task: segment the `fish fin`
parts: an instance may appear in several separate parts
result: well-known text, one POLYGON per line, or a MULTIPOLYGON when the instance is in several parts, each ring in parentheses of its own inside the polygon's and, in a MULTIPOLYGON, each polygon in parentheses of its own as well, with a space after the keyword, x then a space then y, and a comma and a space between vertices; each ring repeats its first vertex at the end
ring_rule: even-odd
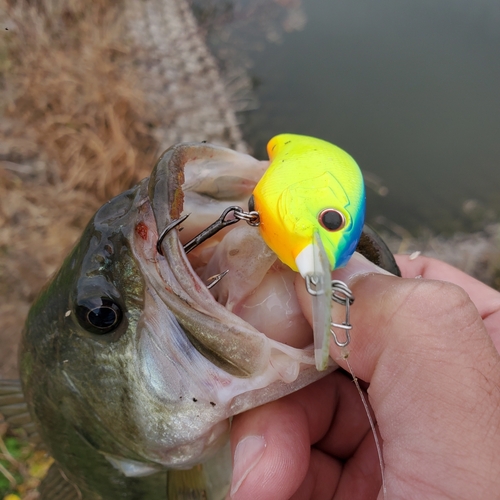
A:
POLYGON ((315 230, 314 237, 314 243, 313 262, 314 272, 313 277, 316 283, 316 294, 312 296, 313 329, 314 339, 314 346, 316 367, 318 371, 322 371, 327 368, 329 360, 330 330, 331 316, 331 298, 332 294, 330 264, 321 240, 319 233, 315 230))
POLYGON ((205 482, 203 467, 202 465, 198 465, 188 470, 169 470, 167 474, 167 500, 208 500, 207 490, 207 486, 205 482))
POLYGON ((41 442, 35 424, 32 420, 24 396, 20 380, 12 380, 0 379, 0 414, 2 414, 8 424, 15 428, 21 428, 25 431, 30 442, 36 444, 41 442))
POLYGON ((82 493, 71 483, 69 481, 59 467, 54 463, 50 468, 47 474, 40 484, 38 488, 40 495, 40 500, 82 500, 82 493))
POLYGON ((127 477, 142 477, 157 473, 160 467, 153 465, 129 459, 120 458, 109 454, 103 453, 103 455, 113 466, 127 477))

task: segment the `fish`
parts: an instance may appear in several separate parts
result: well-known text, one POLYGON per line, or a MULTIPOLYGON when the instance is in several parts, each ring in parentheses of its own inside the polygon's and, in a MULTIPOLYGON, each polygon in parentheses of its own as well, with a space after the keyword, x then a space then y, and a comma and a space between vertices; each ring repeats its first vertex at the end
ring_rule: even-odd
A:
POLYGON ((316 372, 311 346, 295 346, 267 335, 277 320, 295 329, 301 308, 287 297, 294 292, 289 276, 283 285, 280 276, 292 272, 270 258, 268 247, 254 231, 236 232, 225 252, 235 258, 233 244, 240 250, 248 239, 253 239, 253 265, 265 283, 255 282, 229 309, 211 293, 226 281, 238 289, 238 266, 246 267, 248 257, 239 260, 221 283, 209 291, 202 273, 222 240, 234 233, 228 229, 186 255, 183 245, 228 205, 245 204, 268 164, 236 151, 205 143, 184 143, 173 146, 161 155, 149 178, 103 205, 92 218, 78 243, 31 307, 22 336, 19 358, 21 382, 0 381, 0 412, 13 424, 23 425, 30 436, 43 444, 55 461, 39 489, 43 500, 149 499, 223 499, 227 493, 232 475, 228 438, 232 416, 284 396, 321 378, 325 374, 316 372), (274 303, 272 310, 244 306, 256 293, 272 295, 274 303), (156 251, 159 234, 173 221, 190 212, 181 230, 171 230, 161 242, 161 252, 156 251))
MULTIPOLYGON (((316 371, 311 330, 301 311, 294 290, 297 273, 281 262, 253 226, 227 227, 186 255, 184 245, 230 206, 245 204, 268 166, 268 162, 209 143, 185 143, 172 146, 162 154, 149 177, 104 205, 94 215, 73 250, 33 304, 24 327, 19 354, 21 381, 0 380, 0 411, 12 425, 22 426, 33 441, 41 443, 55 460, 39 489, 42 500, 224 499, 231 481, 231 460, 228 441, 231 417, 307 386, 338 367, 331 359, 325 373, 316 371), (189 213, 180 228, 167 233, 157 250, 158 241, 165 228, 189 213), (209 290, 210 278, 229 268, 229 274, 209 290)), ((367 235, 364 253, 391 265, 395 262, 386 246, 375 237, 367 235)))
POLYGON ((267 149, 271 164, 255 187, 249 209, 258 211, 260 220, 259 229, 264 240, 285 264, 305 277, 314 274, 314 236, 317 232, 328 259, 330 271, 345 266, 356 249, 363 229, 365 214, 365 191, 362 173, 354 159, 347 153, 335 145, 317 138, 292 134, 281 134, 274 137, 268 142, 267 149))
POLYGON ((346 346, 349 342, 349 337, 340 342, 331 326, 331 305, 332 295, 331 272, 346 265, 356 249, 363 230, 366 204, 363 178, 360 168, 350 155, 338 147, 326 141, 313 137, 291 134, 281 134, 274 137, 268 142, 267 149, 270 160, 270 166, 257 184, 250 199, 249 210, 258 213, 260 231, 263 239, 277 255, 281 261, 306 279, 307 287, 313 297, 313 323, 316 364, 317 370, 325 370, 328 366, 330 337, 332 332, 338 345, 346 346))

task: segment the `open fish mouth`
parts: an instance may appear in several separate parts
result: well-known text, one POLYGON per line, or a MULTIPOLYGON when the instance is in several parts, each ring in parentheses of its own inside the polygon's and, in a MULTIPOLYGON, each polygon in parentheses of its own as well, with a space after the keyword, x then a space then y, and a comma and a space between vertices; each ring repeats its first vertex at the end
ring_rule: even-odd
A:
POLYGON ((316 371, 311 329, 301 312, 294 289, 297 274, 280 263, 261 239, 258 228, 249 226, 243 221, 223 230, 187 255, 183 245, 201 230, 212 223, 229 206, 246 206, 254 186, 267 167, 267 163, 228 149, 204 143, 174 145, 160 157, 149 179, 141 184, 135 204, 137 211, 131 236, 131 247, 144 282, 144 306, 137 324, 137 337, 132 351, 139 357, 134 378, 149 401, 159 401, 153 413, 145 411, 143 404, 137 403, 134 412, 143 432, 141 439, 148 443, 146 461, 173 468, 185 468, 201 462, 219 449, 226 440, 231 416, 284 396, 309 384, 327 374, 335 365, 323 372, 316 371), (174 229, 163 238, 159 250, 156 243, 164 228, 186 213, 192 214, 182 223, 182 230, 174 229), (229 269, 229 273, 211 290, 207 289, 208 277, 229 269), (152 425, 159 429, 151 433, 152 425))
MULTIPOLYGON (((133 264, 119 265, 119 275, 139 298, 140 307, 125 310, 130 335, 123 337, 123 349, 119 355, 110 346, 105 355, 113 357, 121 377, 112 385, 127 383, 127 393, 134 394, 125 410, 114 414, 112 433, 117 440, 101 453, 126 475, 143 475, 162 468, 183 469, 201 463, 218 452, 227 440, 231 416, 284 396, 321 378, 337 366, 331 359, 325 371, 316 370, 312 330, 302 313, 295 290, 305 285, 300 275, 282 264, 262 240, 258 229, 240 221, 227 227, 186 254, 184 245, 232 206, 245 208, 255 185, 269 164, 228 149, 204 143, 188 143, 173 146, 160 157, 149 178, 105 207, 96 215, 95 230, 98 235, 110 225, 125 237, 114 242, 116 260, 131 250, 133 264), (209 291, 210 277, 228 270, 228 274, 209 291), (189 213, 181 224, 160 238, 165 229, 189 213), (133 438, 128 434, 131 426, 136 430, 133 438)), ((92 393, 93 405, 86 404, 104 423, 108 411, 92 393)), ((100 272, 106 261, 98 260, 85 276, 100 272)), ((113 409, 123 409, 114 389, 107 396, 115 401, 113 409)))
MULTIPOLYGON (((231 405, 231 415, 257 405, 254 393, 247 397, 253 391, 266 388, 275 382, 283 384, 283 395, 321 377, 315 370, 311 329, 301 311, 295 292, 296 280, 301 277, 282 264, 261 238, 258 229, 242 221, 220 232, 186 256, 183 245, 217 218, 229 206, 246 206, 254 186, 269 164, 228 149, 204 143, 190 143, 173 146, 161 156, 150 177, 148 188, 149 203, 143 203, 142 216, 136 225, 134 250, 139 253, 149 290, 154 291, 149 312, 147 302, 143 316, 149 321, 161 321, 152 311, 163 304, 172 314, 191 346, 184 346, 179 352, 188 352, 193 366, 199 372, 202 359, 211 363, 210 377, 205 372, 204 391, 199 398, 231 405), (159 234, 173 221, 184 214, 190 214, 180 227, 169 232, 161 242, 161 254, 156 247, 159 234), (225 271, 230 271, 211 291, 207 288, 211 277, 225 271)), ((264 391, 257 404, 277 398, 276 391, 264 391)), ((156 359, 157 373, 162 372, 161 362, 156 359)), ((196 382, 196 372, 189 376, 196 382)))

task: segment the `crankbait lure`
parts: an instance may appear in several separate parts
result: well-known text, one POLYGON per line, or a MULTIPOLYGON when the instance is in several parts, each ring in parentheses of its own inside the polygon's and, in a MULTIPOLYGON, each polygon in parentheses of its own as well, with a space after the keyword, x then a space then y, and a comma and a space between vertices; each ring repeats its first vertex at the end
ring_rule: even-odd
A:
POLYGON ((326 252, 331 270, 344 266, 355 251, 363 228, 365 208, 365 194, 362 173, 353 158, 337 146, 316 138, 290 134, 281 134, 270 140, 267 146, 271 164, 253 191, 253 198, 248 209, 258 211, 260 218, 259 229, 264 240, 285 264, 305 277, 313 272, 314 233, 318 233, 326 252))
POLYGON ((329 331, 335 336, 332 326, 337 326, 346 330, 347 340, 342 344, 335 338, 338 345, 343 346, 349 342, 349 306, 353 299, 347 286, 341 282, 331 282, 330 272, 346 264, 356 249, 363 228, 365 209, 365 193, 362 173, 353 158, 337 146, 317 138, 290 134, 281 134, 270 140, 267 147, 271 164, 255 188, 249 203, 249 211, 259 213, 259 229, 264 240, 283 262, 305 278, 308 291, 313 295, 313 327, 315 338, 316 362, 318 369, 325 369, 328 361, 329 331), (346 322, 342 325, 331 324, 330 314, 330 298, 346 306, 346 322))
MULTIPOLYGON (((306 281, 307 290, 313 297, 313 324, 316 366, 318 370, 324 370, 328 365, 330 332, 338 346, 346 347, 350 340, 349 308, 354 299, 350 290, 345 283, 331 279, 331 271, 345 265, 355 251, 363 229, 365 208, 365 194, 363 178, 358 166, 351 156, 333 144, 316 138, 290 134, 281 134, 270 140, 267 146, 271 164, 257 184, 249 201, 249 213, 237 206, 228 207, 219 218, 184 246, 186 253, 225 227, 241 220, 258 227, 265 242, 285 264, 302 275, 306 281), (346 307, 345 321, 341 324, 331 322, 331 299, 346 307), (342 342, 338 340, 334 328, 345 330, 346 340, 342 342)), ((157 244, 158 253, 162 253, 161 243, 166 234, 185 220, 186 215, 171 222, 160 234, 157 244)), ((226 275, 225 271, 211 278, 210 288, 226 275)))

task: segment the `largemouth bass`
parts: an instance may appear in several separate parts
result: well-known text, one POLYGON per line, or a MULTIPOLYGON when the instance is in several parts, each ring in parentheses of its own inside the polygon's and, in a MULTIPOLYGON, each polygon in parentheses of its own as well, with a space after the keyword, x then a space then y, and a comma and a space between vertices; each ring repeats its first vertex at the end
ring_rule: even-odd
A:
POLYGON ((245 205, 268 163, 207 143, 174 145, 161 156, 150 177, 103 206, 93 217, 79 241, 58 272, 42 292, 29 313, 20 348, 20 369, 26 408, 13 381, 0 383, 0 410, 13 422, 22 423, 34 437, 38 436, 56 461, 39 489, 44 500, 171 499, 223 499, 228 491, 231 471, 227 445, 231 416, 298 390, 329 372, 316 371, 311 333, 304 342, 303 330, 310 330, 293 293, 296 274, 278 261, 253 227, 228 228, 193 251, 189 261, 182 245, 216 218, 228 205, 245 205), (183 231, 170 230, 157 250, 158 235, 184 212, 192 214, 183 224, 183 231), (229 274, 211 290, 207 288, 211 276, 229 268, 229 274))

